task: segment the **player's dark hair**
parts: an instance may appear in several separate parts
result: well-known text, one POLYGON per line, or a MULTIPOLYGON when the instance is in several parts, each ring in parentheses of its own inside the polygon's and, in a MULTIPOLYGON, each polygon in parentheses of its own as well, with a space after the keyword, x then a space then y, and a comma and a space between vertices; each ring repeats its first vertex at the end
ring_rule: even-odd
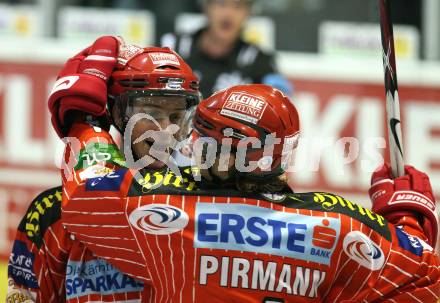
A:
POLYGON ((236 180, 236 186, 238 190, 246 192, 259 193, 276 193, 281 192, 290 191, 289 187, 287 183, 287 177, 285 173, 265 180, 260 180, 240 178, 236 180))

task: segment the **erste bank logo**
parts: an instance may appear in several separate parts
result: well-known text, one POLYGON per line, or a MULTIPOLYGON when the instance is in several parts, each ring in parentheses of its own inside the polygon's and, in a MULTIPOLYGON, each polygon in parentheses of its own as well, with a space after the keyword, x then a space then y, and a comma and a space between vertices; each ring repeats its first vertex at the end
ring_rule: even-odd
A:
POLYGON ((339 219, 327 217, 302 215, 288 212, 276 211, 268 208, 245 204, 211 203, 200 202, 196 204, 196 214, 194 247, 201 248, 243 251, 281 256, 328 265, 334 252, 340 233, 341 223, 339 219))
POLYGON ((385 260, 384 254, 380 247, 375 243, 367 236, 359 231, 350 231, 345 237, 343 243, 343 247, 344 251, 350 258, 358 263, 362 266, 371 270, 377 270, 382 268, 384 264, 385 260))
POLYGON ((171 205, 165 204, 150 204, 139 207, 130 214, 129 219, 130 224, 139 230, 149 234, 160 235, 168 235, 179 231, 185 228, 189 221, 188 215, 185 211, 171 205))

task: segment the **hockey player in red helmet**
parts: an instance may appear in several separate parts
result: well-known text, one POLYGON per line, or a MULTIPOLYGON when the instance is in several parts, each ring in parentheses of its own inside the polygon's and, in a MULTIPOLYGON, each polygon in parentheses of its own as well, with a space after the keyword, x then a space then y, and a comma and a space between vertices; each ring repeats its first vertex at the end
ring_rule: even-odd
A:
MULTIPOLYGON (((133 138, 138 138, 139 134, 148 130, 165 129, 172 123, 179 125, 182 131, 179 135, 185 135, 195 106, 199 101, 198 81, 186 63, 175 53, 166 48, 142 48, 125 44, 119 38, 119 58, 109 58, 103 47, 95 47, 97 54, 90 56, 85 54, 91 47, 69 60, 54 89, 54 94, 60 93, 70 85, 75 92, 67 98, 71 101, 70 105, 62 104, 51 104, 53 110, 57 111, 60 115, 53 115, 53 121, 60 136, 65 136, 71 123, 81 115, 78 111, 92 113, 96 118, 92 123, 107 128, 110 121, 122 133, 130 117, 138 113, 149 114, 155 123, 147 119, 141 119, 133 126, 133 138), (83 102, 81 89, 94 96, 91 103, 83 102), (107 69, 105 63, 114 63, 118 63, 110 76, 104 73, 107 69), (108 89, 103 83, 109 81, 108 89)), ((103 259, 96 256, 66 230, 61 223, 61 210, 62 188, 59 186, 45 191, 38 195, 30 205, 18 228, 9 263, 7 301, 46 302, 50 303, 86 301, 105 302, 121 302, 128 299, 132 302, 143 302, 149 299, 153 291, 149 285, 126 275, 103 259), (26 256, 26 267, 17 260, 26 256)), ((124 165, 124 157, 115 144, 104 149, 96 146, 81 154, 79 166, 89 166, 89 176, 98 176, 109 172, 107 168, 96 165, 98 161, 110 156, 113 163, 124 165)), ((129 137, 127 150, 133 150, 135 160, 150 152, 151 138, 132 145, 129 137)), ((153 171, 165 164, 154 160, 147 168, 153 171)), ((104 42, 113 41, 114 37, 107 37, 104 42)))
MULTIPOLYGON (((175 134, 176 140, 182 140, 188 134, 192 115, 196 105, 199 103, 200 97, 198 80, 188 65, 174 52, 167 48, 151 48, 145 48, 123 65, 121 67, 117 66, 111 77, 111 82, 109 91, 111 100, 110 105, 115 126, 123 133, 130 118, 137 114, 145 114, 153 119, 140 119, 129 131, 131 138, 124 138, 126 147, 131 141, 130 149, 133 153, 134 159, 143 157, 149 154, 154 138, 145 138, 145 140, 136 140, 149 129, 156 130, 166 130, 171 124, 178 125, 179 131, 175 134)), ((148 169, 157 169, 165 165, 164 161, 158 159, 148 164, 148 169)))
MULTIPOLYGON (((139 52, 127 61, 117 65, 111 76, 109 88, 110 105, 113 109, 113 103, 117 106, 116 112, 118 117, 116 124, 121 132, 132 115, 139 112, 149 112, 143 107, 151 105, 158 107, 170 108, 172 103, 181 103, 185 112, 189 112, 195 108, 199 101, 200 95, 198 88, 199 85, 198 80, 188 65, 174 52, 167 48, 160 48, 150 47, 136 50, 139 52)), ((180 115, 171 115, 170 122, 175 124, 182 125, 184 116, 180 115)), ((156 119, 163 123, 164 115, 159 115, 156 119)))
MULTIPOLYGON (((221 91, 201 103, 194 117, 193 152, 204 178, 197 182, 191 178, 191 170, 179 177, 168 171, 145 172, 140 179, 135 179, 132 171, 107 163, 114 170, 105 177, 89 179, 82 183, 72 180, 64 183, 63 220, 66 228, 96 254, 152 288, 151 298, 153 302, 285 302, 436 302, 440 293, 440 262, 432 247, 429 231, 419 224, 419 216, 407 212, 391 223, 382 216, 337 195, 321 192, 293 193, 279 178, 283 173, 285 157, 297 143, 299 120, 293 105, 278 91, 267 86, 243 85, 221 91)), ((427 177, 408 167, 406 179, 389 182, 383 172, 375 174, 372 196, 374 207, 380 211, 388 203, 406 203, 393 198, 400 188, 430 204, 432 193, 427 177)), ((83 123, 75 124, 73 134, 82 138, 109 139, 105 132, 96 133, 83 123)), ((424 210, 417 208, 422 218, 424 210)), ((70 170, 77 176, 82 172, 70 170)))
MULTIPOLYGON (((205 143, 214 143, 216 150, 216 159, 211 167, 203 169, 206 165, 200 163, 202 175, 208 179, 224 179, 228 176, 233 176, 241 186, 260 191, 269 188, 274 189, 274 184, 285 185, 283 176, 284 171, 291 156, 298 143, 300 127, 298 112, 292 102, 280 91, 270 86, 261 84, 239 85, 221 91, 202 101, 197 108, 193 121, 194 131, 192 135, 192 140, 211 138, 205 143), (233 152, 230 159, 229 151, 233 152)), ((206 155, 196 154, 196 158, 199 163, 202 157, 206 159, 206 155)))
MULTIPOLYGON (((63 222, 66 228, 98 256, 142 282, 151 290, 149 299, 154 302, 224 302, 239 301, 262 302, 377 302, 381 300, 435 302, 440 292, 439 262, 416 219, 407 214, 394 226, 383 217, 339 196, 322 192, 296 193, 285 189, 270 191, 258 187, 250 192, 232 187, 222 187, 218 179, 211 178, 219 185, 205 187, 204 180, 196 183, 188 173, 178 177, 169 171, 144 172, 138 180, 132 171, 111 160, 104 159, 105 168, 112 170, 104 176, 82 178, 85 167, 66 167, 75 178, 63 178, 63 222), (152 187, 161 182, 161 187, 152 187)), ((281 132, 289 138, 297 134, 284 118, 290 115, 286 98, 274 91, 244 85, 236 95, 225 94, 206 105, 215 108, 218 101, 222 105, 199 121, 208 129, 220 121, 215 119, 217 110, 222 120, 232 124, 222 135, 216 134, 211 138, 216 142, 224 135, 214 151, 214 166, 223 147, 230 145, 235 165, 227 165, 227 176, 222 176, 219 162, 218 169, 202 168, 206 176, 217 176, 221 180, 236 179, 229 172, 248 173, 252 181, 265 174, 268 181, 282 173, 283 164, 282 153, 288 140, 281 136, 282 149, 264 140, 264 147, 273 146, 274 154, 267 153, 258 146, 258 141, 269 136, 263 132, 281 132), (274 107, 280 117, 269 125, 261 120, 266 111, 270 112, 274 107), (243 160, 244 168, 256 161, 257 169, 243 172, 236 162, 243 160), (255 143, 252 149, 240 148, 248 142, 255 143)), ((80 116, 70 126, 69 135, 78 137, 81 147, 67 146, 67 155, 80 155, 90 142, 104 148, 114 143, 104 129, 94 127, 80 116)), ((79 109, 90 114, 90 105, 102 102, 87 90, 76 91, 66 87, 64 94, 52 99, 54 106, 79 109)), ((102 45, 86 52, 85 60, 101 49, 115 57, 116 46, 110 41, 109 45, 102 45)), ((374 195, 383 199, 377 203, 385 203, 395 189, 393 184, 374 195)), ((425 197, 431 197, 427 179, 417 184, 425 197)), ((200 144, 202 160, 209 160, 209 145, 200 144)), ((412 170, 408 170, 410 177, 405 184, 417 181, 420 176, 412 170)), ((89 281, 76 289, 91 291, 92 287, 89 281)), ((108 72, 115 63, 106 59, 108 72)), ((196 156, 199 151, 196 138, 193 146, 196 156)), ((375 180, 375 186, 391 182, 375 180)), ((56 119, 60 112, 51 110, 56 119)), ((204 128, 199 127, 199 133, 203 135, 204 128)), ((93 66, 103 69, 96 61, 93 66)))
MULTIPOLYGON (((112 50, 118 54, 119 58, 97 55, 83 55, 88 52, 99 52, 94 45, 68 61, 55 85, 49 101, 50 110, 58 113, 52 117, 53 125, 60 136, 66 135, 72 121, 77 116, 71 112, 84 112, 96 118, 96 123, 103 127, 108 128, 106 116, 109 109, 114 126, 123 133, 128 121, 132 116, 141 113, 154 119, 139 119, 130 131, 132 137, 125 140, 126 148, 132 152, 125 155, 139 159, 149 154, 153 138, 135 141, 148 130, 165 130, 169 125, 174 124, 180 128, 180 132, 176 135, 179 140, 187 134, 190 118, 194 109, 200 98, 198 80, 188 65, 174 52, 167 48, 157 48, 153 47, 145 48, 125 44, 122 40, 118 40, 118 49, 112 50), (64 89, 63 83, 71 78, 75 81, 74 86, 64 89), (57 102, 67 93, 73 95, 65 98, 66 102, 57 102), (89 105, 81 100, 85 96, 92 100, 89 105), (92 67, 97 61, 101 68, 92 67), (107 80, 108 90, 104 89, 107 80), (106 106, 108 99, 108 109, 106 106)), ((156 159, 152 163, 148 163, 151 169, 156 169, 164 165, 163 161, 156 159)), ((101 42, 104 46, 110 39, 117 40, 112 37, 104 37, 108 40, 101 38, 101 42)))

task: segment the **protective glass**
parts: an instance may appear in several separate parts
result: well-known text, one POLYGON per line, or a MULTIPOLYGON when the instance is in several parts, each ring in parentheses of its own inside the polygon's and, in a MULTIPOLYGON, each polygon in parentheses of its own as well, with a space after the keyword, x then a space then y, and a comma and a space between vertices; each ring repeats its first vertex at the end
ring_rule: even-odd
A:
POLYGON ((127 121, 136 114, 148 114, 153 120, 151 122, 164 128, 172 124, 179 126, 179 131, 177 134, 178 139, 185 139, 192 129, 192 125, 191 121, 193 116, 196 104, 199 102, 199 96, 195 94, 191 94, 183 92, 155 91, 132 91, 127 93, 119 100, 124 114, 124 120, 127 121))

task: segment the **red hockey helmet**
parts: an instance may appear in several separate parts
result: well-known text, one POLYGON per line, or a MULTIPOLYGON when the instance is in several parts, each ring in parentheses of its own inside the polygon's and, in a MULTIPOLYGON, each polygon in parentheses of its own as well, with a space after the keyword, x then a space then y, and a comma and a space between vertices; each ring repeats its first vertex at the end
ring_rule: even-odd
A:
POLYGON ((254 171, 246 173, 247 177, 255 178, 270 177, 279 175, 284 171, 287 160, 297 144, 299 136, 299 118, 297 110, 291 101, 280 91, 270 86, 261 84, 251 84, 234 86, 216 93, 201 102, 197 108, 193 121, 194 128, 198 136, 205 137, 210 137, 216 140, 217 144, 221 146, 223 138, 232 138, 232 148, 238 149, 248 144, 250 138, 257 138, 262 146, 247 148, 245 163, 252 161, 257 161, 257 166, 254 171), (279 142, 270 141, 269 134, 273 138, 279 138, 279 142))
MULTIPOLYGON (((109 104, 117 104, 121 109, 126 123, 130 117, 134 112, 130 112, 130 107, 135 103, 141 101, 141 102, 152 103, 157 102, 157 98, 152 97, 172 97, 182 98, 182 101, 186 102, 186 107, 188 111, 200 102, 199 84, 198 80, 192 70, 180 56, 169 48, 163 48, 153 47, 143 48, 133 47, 124 51, 136 53, 134 55, 128 54, 129 59, 125 62, 119 62, 115 70, 112 74, 109 87, 109 98, 114 101, 109 104)), ((166 98, 160 99, 166 103, 166 98)))

